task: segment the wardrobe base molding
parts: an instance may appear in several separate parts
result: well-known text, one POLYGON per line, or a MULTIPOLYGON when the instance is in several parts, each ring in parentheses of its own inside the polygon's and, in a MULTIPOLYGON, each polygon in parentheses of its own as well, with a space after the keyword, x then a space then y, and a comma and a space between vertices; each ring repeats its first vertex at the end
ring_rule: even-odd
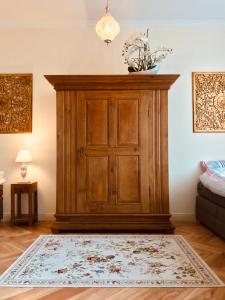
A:
POLYGON ((131 231, 142 232, 140 231, 149 232, 159 232, 174 233, 174 227, 170 220, 171 215, 149 215, 145 215, 127 215, 123 216, 119 215, 62 215, 56 215, 56 222, 54 222, 51 228, 53 233, 65 232, 100 231, 131 231))

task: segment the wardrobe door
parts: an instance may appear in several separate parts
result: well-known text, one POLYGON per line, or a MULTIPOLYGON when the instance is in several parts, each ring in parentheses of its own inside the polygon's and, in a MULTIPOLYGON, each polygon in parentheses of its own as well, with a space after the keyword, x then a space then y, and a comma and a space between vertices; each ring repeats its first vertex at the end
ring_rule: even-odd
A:
POLYGON ((97 91, 90 91, 86 92, 78 92, 77 107, 77 212, 80 213, 112 214, 149 213, 149 174, 148 151, 148 98, 140 92, 109 91, 105 92, 97 91))

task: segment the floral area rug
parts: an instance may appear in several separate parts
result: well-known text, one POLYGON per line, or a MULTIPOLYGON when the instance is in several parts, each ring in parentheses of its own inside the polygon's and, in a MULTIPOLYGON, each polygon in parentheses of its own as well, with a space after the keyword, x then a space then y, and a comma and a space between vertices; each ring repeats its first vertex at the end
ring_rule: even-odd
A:
POLYGON ((176 235, 42 235, 32 244, 0 278, 0 285, 14 287, 215 287, 224 286, 222 282, 197 254, 185 240, 182 236, 176 235))

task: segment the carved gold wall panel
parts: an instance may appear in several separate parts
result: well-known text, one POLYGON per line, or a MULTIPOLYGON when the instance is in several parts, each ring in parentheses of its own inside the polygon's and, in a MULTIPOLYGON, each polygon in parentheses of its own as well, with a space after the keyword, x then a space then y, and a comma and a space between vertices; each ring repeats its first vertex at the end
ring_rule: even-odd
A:
POLYGON ((32 74, 0 74, 0 133, 21 133, 32 132, 32 74))
POLYGON ((192 74, 193 98, 193 128, 194 132, 225 132, 225 72, 196 72, 192 74))

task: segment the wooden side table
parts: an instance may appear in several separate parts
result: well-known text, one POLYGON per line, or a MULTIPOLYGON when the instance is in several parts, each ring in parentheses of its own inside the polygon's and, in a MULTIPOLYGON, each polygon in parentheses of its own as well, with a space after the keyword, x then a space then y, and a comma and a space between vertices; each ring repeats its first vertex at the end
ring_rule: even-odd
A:
POLYGON ((0 222, 3 217, 3 186, 4 185, 0 184, 0 222))
POLYGON ((37 186, 37 182, 24 182, 19 183, 11 184, 11 222, 12 224, 21 223, 27 222, 30 227, 34 222, 38 221, 38 207, 37 186), (22 214, 21 201, 21 195, 23 194, 28 194, 28 214, 22 214))

